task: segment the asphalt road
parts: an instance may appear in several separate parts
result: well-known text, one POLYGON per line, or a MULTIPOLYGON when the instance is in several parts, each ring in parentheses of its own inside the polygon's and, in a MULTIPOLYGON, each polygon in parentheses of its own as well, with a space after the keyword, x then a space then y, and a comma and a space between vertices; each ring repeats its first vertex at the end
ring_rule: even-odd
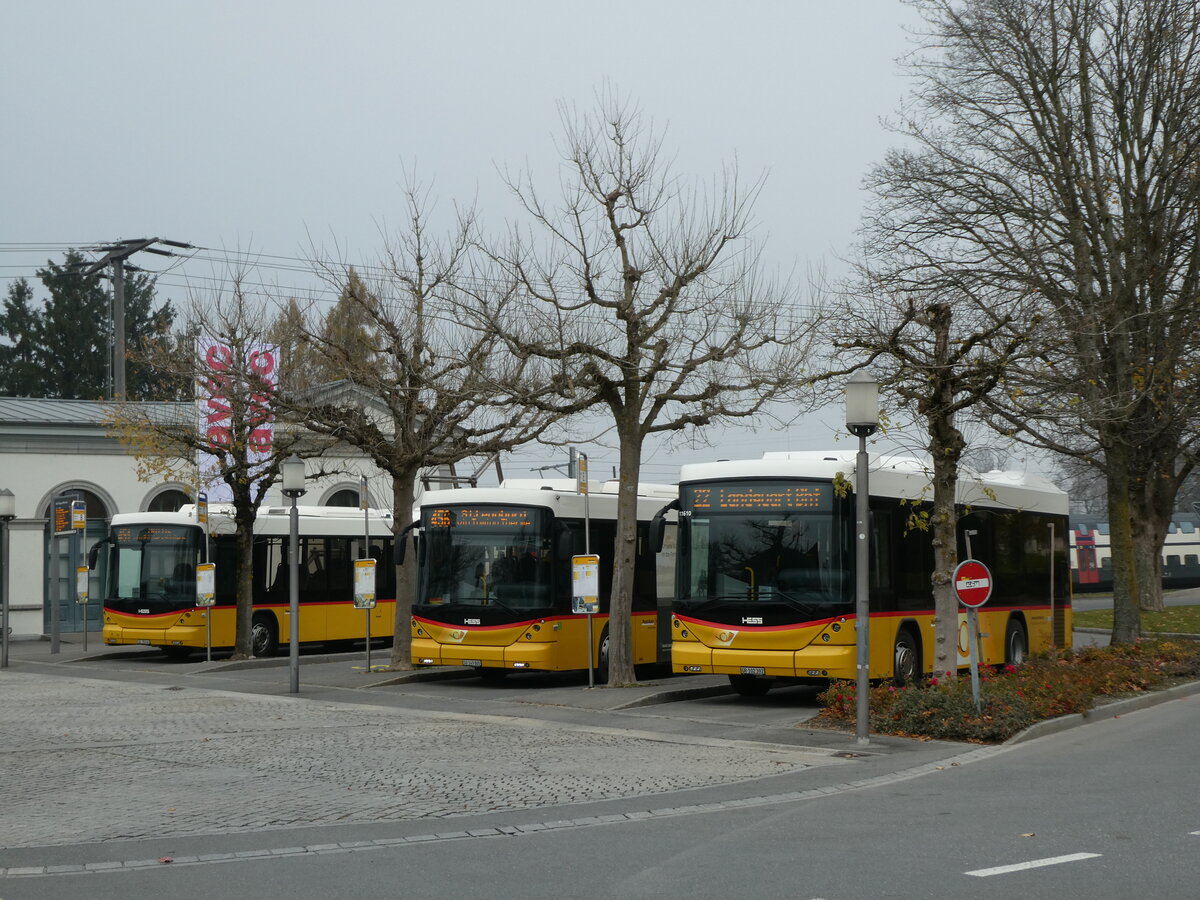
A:
POLYGON ((548 810, 459 818, 421 833, 395 834, 378 825, 324 828, 322 844, 299 845, 296 833, 242 835, 225 852, 205 853, 206 841, 196 839, 197 857, 133 858, 121 853, 148 848, 119 841, 60 850, 76 859, 104 851, 111 866, 82 873, 63 870, 3 880, 4 900, 98 900, 166 896, 179 900, 229 895, 328 898, 402 896, 408 898, 712 897, 821 898, 1010 898, 1014 896, 1073 898, 1194 898, 1200 881, 1200 813, 1194 752, 1200 737, 1200 697, 1194 696, 1012 747, 964 752, 887 775, 807 790, 803 774, 756 784, 788 791, 714 793, 706 804, 675 796, 653 798, 652 804, 548 810))
MULTIPOLYGON (((1074 609, 1086 611, 1112 608, 1112 594, 1101 594, 1095 595, 1084 593, 1074 595, 1072 603, 1074 609)), ((1180 590, 1164 592, 1164 603, 1169 606, 1192 605, 1200 605, 1200 587, 1180 590)))
POLYGON ((661 678, 634 689, 588 690, 585 675, 522 675, 496 686, 471 677, 424 683, 366 670, 362 654, 304 657, 300 695, 289 695, 286 658, 266 664, 173 663, 152 652, 66 651, 53 659, 39 643, 15 646, 13 667, 0 677, 0 896, 5 900, 225 896, 465 898, 635 897, 942 898, 1019 896, 1192 898, 1200 895, 1200 782, 1194 755, 1200 743, 1200 694, 998 749, 874 736, 868 748, 856 748, 851 736, 807 727, 816 708, 814 692, 794 687, 754 699, 731 696, 718 678, 661 678))

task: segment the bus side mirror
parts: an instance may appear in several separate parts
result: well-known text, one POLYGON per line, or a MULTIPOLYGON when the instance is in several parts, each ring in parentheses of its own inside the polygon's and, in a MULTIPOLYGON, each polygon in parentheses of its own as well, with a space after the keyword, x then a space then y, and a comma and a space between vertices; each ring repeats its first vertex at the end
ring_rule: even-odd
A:
POLYGON ((88 569, 95 570, 98 557, 101 546, 111 542, 106 538, 92 545, 88 552, 87 559, 88 569))
POLYGON ((665 538, 666 514, 671 511, 678 510, 680 505, 678 498, 661 509, 653 518, 650 525, 650 547, 655 554, 660 553, 663 549, 665 538))
MULTIPOLYGON (((404 528, 396 538, 395 547, 396 558, 395 561, 397 566, 401 566, 405 563, 408 540, 410 536, 410 532, 419 527, 419 521, 414 521, 404 528)), ((417 540, 414 534, 413 539, 417 540)))

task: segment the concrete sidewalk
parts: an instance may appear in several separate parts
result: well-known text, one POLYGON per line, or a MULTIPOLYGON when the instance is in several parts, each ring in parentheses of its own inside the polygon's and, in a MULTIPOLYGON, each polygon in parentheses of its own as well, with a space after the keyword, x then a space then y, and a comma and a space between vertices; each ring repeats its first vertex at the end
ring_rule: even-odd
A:
MULTIPOLYGON (((52 653, 49 639, 10 641, 10 666, 19 670, 23 663, 77 665, 82 668, 94 663, 145 665, 159 674, 211 676, 213 682, 235 678, 260 686, 262 693, 279 694, 290 687, 290 658, 284 649, 275 657, 233 661, 228 651, 214 652, 211 663, 203 650, 184 661, 166 659, 156 647, 107 647, 92 632, 85 651, 82 635, 71 634, 60 639, 59 653, 52 653)), ((546 687, 531 687, 521 693, 531 703, 543 702, 582 709, 615 711, 733 693, 726 675, 674 676, 658 667, 651 677, 622 689, 588 688, 586 673, 541 674, 546 687)), ((302 647, 298 665, 302 695, 320 688, 371 691, 392 686, 478 677, 475 669, 464 667, 424 667, 409 671, 392 671, 389 666, 390 648, 373 647, 369 666, 365 649, 331 654, 302 647)), ((513 673, 502 685, 530 684, 538 673, 513 673)))

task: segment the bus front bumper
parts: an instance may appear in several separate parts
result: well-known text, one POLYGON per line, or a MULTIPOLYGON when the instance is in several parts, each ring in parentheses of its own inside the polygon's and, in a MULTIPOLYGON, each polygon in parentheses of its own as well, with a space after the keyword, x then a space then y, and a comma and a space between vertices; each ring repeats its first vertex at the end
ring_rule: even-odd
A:
POLYGON ((413 637, 411 648, 411 658, 414 665, 423 666, 458 666, 500 668, 516 671, 525 670, 556 671, 563 669, 556 654, 556 644, 531 641, 498 646, 463 643, 444 644, 425 637, 413 637))
POLYGON ((740 650, 732 648, 709 648, 696 641, 675 641, 671 647, 672 670, 677 673, 694 674, 760 675, 765 677, 800 678, 854 679, 856 675, 856 648, 852 645, 811 645, 799 651, 740 650))

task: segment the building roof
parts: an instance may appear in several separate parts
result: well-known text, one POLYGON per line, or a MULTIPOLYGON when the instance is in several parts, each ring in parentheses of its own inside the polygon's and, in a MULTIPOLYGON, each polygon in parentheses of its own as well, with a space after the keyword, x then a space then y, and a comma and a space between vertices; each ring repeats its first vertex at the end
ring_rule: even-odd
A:
MULTIPOLYGON (((112 401, 10 397, 0 397, 0 425, 101 426, 105 422, 112 401)), ((163 413, 177 415, 182 418, 191 416, 195 405, 185 402, 155 402, 142 405, 161 408, 163 413)))

